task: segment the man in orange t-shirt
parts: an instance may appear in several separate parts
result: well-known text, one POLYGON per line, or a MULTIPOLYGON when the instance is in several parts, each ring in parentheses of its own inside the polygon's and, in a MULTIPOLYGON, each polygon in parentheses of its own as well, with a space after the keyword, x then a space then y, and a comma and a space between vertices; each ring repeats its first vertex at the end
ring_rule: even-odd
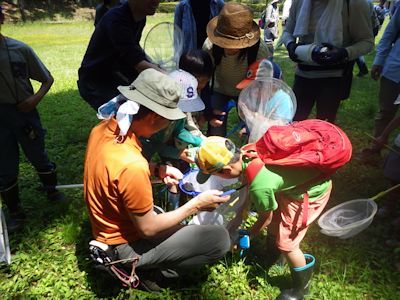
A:
POLYGON ((141 148, 138 137, 147 138, 169 125, 170 121, 186 117, 177 106, 180 94, 180 85, 167 75, 153 69, 147 69, 141 73, 131 86, 119 86, 120 95, 115 102, 120 105, 117 109, 119 117, 123 113, 128 114, 127 118, 112 118, 101 123, 92 130, 89 138, 85 160, 84 183, 84 194, 92 226, 92 233, 96 240, 109 246, 117 255, 117 259, 121 260, 138 257, 136 268, 139 272, 148 269, 166 270, 174 269, 176 271, 196 267, 214 262, 223 256, 230 248, 229 234, 224 227, 215 225, 194 226, 184 226, 179 223, 189 216, 201 210, 215 209, 219 204, 228 201, 230 197, 219 197, 223 193, 215 190, 200 194, 176 210, 158 215, 153 212, 153 197, 150 176, 160 177, 168 185, 177 184, 182 175, 179 170, 169 166, 148 163, 141 153, 141 148))

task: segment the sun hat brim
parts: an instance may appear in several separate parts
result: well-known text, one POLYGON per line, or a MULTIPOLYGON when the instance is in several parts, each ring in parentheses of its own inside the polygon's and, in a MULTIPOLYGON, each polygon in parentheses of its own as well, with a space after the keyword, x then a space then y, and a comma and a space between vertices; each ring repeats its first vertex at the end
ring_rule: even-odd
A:
POLYGON ((260 29, 257 23, 253 19, 251 32, 255 36, 251 39, 246 38, 238 39, 231 39, 220 35, 214 30, 216 29, 219 16, 217 16, 211 19, 207 25, 207 35, 211 42, 216 45, 222 48, 231 49, 242 49, 250 47, 254 45, 259 41, 260 37, 260 29))
POLYGON ((173 108, 169 108, 162 105, 152 100, 142 93, 137 89, 133 89, 129 86, 119 86, 118 89, 120 93, 128 99, 146 107, 154 112, 159 115, 169 120, 176 120, 185 118, 186 116, 179 107, 173 108))
POLYGON ((183 112, 187 112, 188 113, 202 111, 205 109, 205 105, 201 98, 200 97, 196 97, 198 98, 187 100, 188 99, 183 99, 179 100, 178 105, 178 106, 183 112))

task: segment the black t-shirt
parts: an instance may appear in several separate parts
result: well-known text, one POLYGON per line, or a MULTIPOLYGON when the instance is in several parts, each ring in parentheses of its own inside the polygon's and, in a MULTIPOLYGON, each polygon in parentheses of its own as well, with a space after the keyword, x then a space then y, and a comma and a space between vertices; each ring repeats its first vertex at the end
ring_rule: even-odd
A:
POLYGON ((146 23, 146 19, 137 22, 134 20, 128 3, 123 4, 108 11, 101 21, 96 27, 88 46, 79 71, 79 80, 83 83, 88 81, 92 85, 106 85, 116 89, 120 85, 129 85, 138 75, 133 66, 145 59, 145 54, 139 43, 143 29, 146 23))
POLYGON ((103 4, 99 4, 96 8, 95 15, 94 26, 98 26, 97 25, 101 19, 106 13, 109 10, 107 6, 103 4))

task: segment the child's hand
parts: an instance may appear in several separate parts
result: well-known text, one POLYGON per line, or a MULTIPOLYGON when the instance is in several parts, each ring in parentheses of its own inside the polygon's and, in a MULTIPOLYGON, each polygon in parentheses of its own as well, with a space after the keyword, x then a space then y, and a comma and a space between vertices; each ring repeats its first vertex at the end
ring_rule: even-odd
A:
POLYGON ((212 127, 218 127, 222 126, 224 117, 226 114, 227 113, 222 111, 215 109, 213 110, 213 114, 216 116, 209 121, 209 122, 212 127))
POLYGON ((183 177, 183 176, 182 172, 178 169, 174 167, 167 165, 161 165, 159 171, 160 177, 167 186, 177 185, 179 182, 183 177))
POLYGON ((185 161, 190 164, 194 164, 195 162, 193 157, 192 156, 191 152, 187 149, 184 149, 180 151, 179 156, 180 159, 185 161))
POLYGON ((200 129, 204 127, 207 122, 207 121, 204 115, 202 114, 200 114, 197 119, 198 124, 200 128, 200 129))
POLYGON ((241 139, 244 135, 246 135, 248 134, 247 131, 246 127, 244 127, 238 131, 238 135, 241 139))

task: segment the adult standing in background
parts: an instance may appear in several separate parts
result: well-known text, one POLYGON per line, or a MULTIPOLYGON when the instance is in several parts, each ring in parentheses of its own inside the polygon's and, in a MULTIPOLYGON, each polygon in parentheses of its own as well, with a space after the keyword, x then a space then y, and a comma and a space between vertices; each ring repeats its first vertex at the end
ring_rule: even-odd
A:
POLYGON ((279 23, 279 10, 278 6, 279 0, 272 0, 267 6, 265 12, 264 38, 264 40, 270 52, 273 53, 274 51, 274 42, 277 37, 278 39, 279 33, 278 27, 279 23))
MULTIPOLYGON (((281 19, 282 21, 282 30, 283 30, 286 24, 286 21, 289 16, 290 9, 292 4, 292 0, 285 0, 283 6, 281 19)), ((282 40, 282 34, 276 45, 275 49, 279 48, 283 43, 282 40)))
POLYGON ((78 87, 81 96, 96 110, 102 105, 119 94, 117 88, 120 85, 128 85, 136 78, 141 71, 148 68, 160 69, 157 66, 146 60, 146 56, 139 43, 140 41, 143 29, 146 23, 146 16, 154 15, 159 4, 160 0, 129 0, 121 5, 113 8, 104 16, 96 28, 91 38, 80 68, 78 72, 79 76, 78 87))
POLYGON ((319 1, 303 0, 298 0, 293 2, 283 35, 283 41, 286 46, 290 58, 297 63, 293 88, 297 101, 297 110, 294 119, 296 121, 307 119, 315 103, 316 104, 317 118, 331 122, 335 122, 341 100, 347 99, 351 89, 353 64, 356 58, 369 52, 373 49, 374 41, 371 25, 370 9, 366 0, 350 0, 346 1, 338 0, 319 1))
MULTIPOLYGON (((400 10, 397 10, 387 26, 377 47, 376 55, 371 70, 371 76, 374 80, 378 80, 380 77, 379 100, 379 110, 375 119, 374 132, 374 137, 379 137, 395 116, 398 109, 398 104, 393 103, 400 97, 400 14, 400 10)), ((362 150, 359 157, 360 160, 367 160, 372 155, 380 153, 380 146, 372 142, 370 147, 362 150)))
POLYGON ((374 5, 374 9, 377 15, 380 25, 382 26, 384 22, 386 15, 388 15, 389 11, 386 9, 385 4, 386 0, 380 0, 378 4, 374 5))
POLYGON ((282 22, 282 24, 285 25, 286 23, 287 18, 289 17, 290 9, 292 4, 292 0, 285 0, 283 5, 282 14, 282 18, 281 16, 282 22))
MULTIPOLYGON (((19 196, 18 180, 19 166, 19 146, 22 149, 27 159, 34 167, 43 185, 43 190, 47 192, 48 200, 63 200, 63 194, 55 189, 57 182, 56 165, 50 161, 45 149, 45 131, 42 126, 39 114, 36 108, 53 84, 54 80, 50 73, 31 47, 20 41, 5 36, 0 33, 0 164, 0 193, 2 202, 6 205, 9 213, 8 232, 20 230, 24 226, 25 217, 19 196), (30 80, 35 80, 41 84, 39 88, 35 93, 30 80)), ((0 30, 4 20, 4 15, 0 5, 0 30)))
POLYGON ((183 0, 175 8, 174 23, 183 31, 184 41, 183 53, 184 53, 190 50, 201 49, 202 46, 207 37, 206 28, 209 20, 213 18, 219 14, 224 4, 224 0, 183 0))
POLYGON ((248 6, 233 2, 228 2, 223 8, 218 16, 209 21, 207 28, 207 33, 208 37, 203 46, 203 50, 207 51, 212 57, 215 69, 211 91, 211 101, 204 101, 207 109, 207 103, 211 104, 212 111, 211 115, 206 116, 209 120, 208 135, 214 135, 225 136, 228 117, 228 104, 231 99, 237 101, 240 90, 236 88, 237 84, 246 78, 248 66, 257 60, 271 56, 270 52, 262 39, 260 41, 260 29, 258 25, 254 20, 253 12, 248 6))
MULTIPOLYGON (((380 27, 381 26, 380 21, 374 8, 374 5, 372 0, 367 0, 370 9, 371 17, 371 22, 374 39, 376 37, 379 31, 380 27)), ((359 71, 357 75, 357 77, 361 77, 360 78, 369 73, 368 68, 366 64, 364 56, 362 55, 356 59, 356 63, 359 69, 359 71)))

